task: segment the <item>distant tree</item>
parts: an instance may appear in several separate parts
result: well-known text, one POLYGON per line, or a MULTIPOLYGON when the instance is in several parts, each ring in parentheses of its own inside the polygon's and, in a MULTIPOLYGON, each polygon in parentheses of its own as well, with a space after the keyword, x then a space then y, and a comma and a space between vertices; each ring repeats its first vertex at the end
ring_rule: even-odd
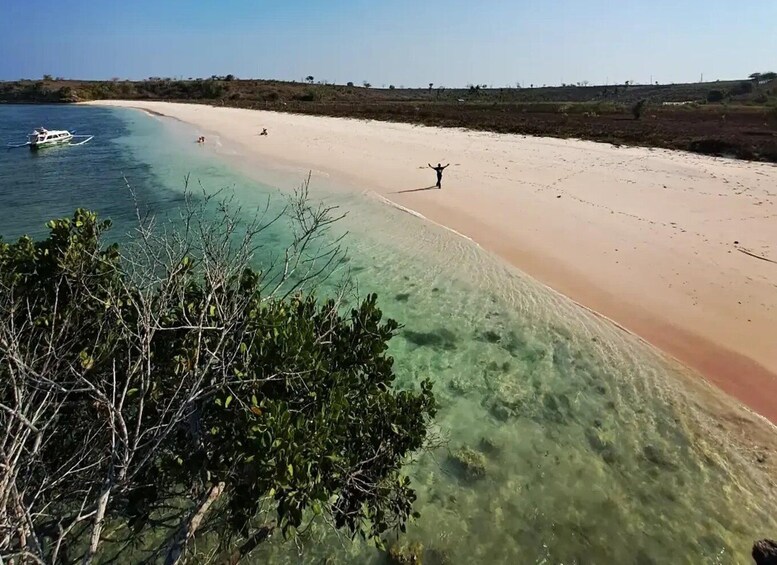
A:
POLYGON ((314 83, 314 76, 310 75, 308 75, 305 80, 309 83, 312 84, 314 83))
POLYGON ((740 81, 733 90, 733 94, 737 95, 748 94, 754 91, 754 86, 752 82, 748 81, 740 81))
POLYGON ((373 294, 346 309, 338 300, 319 301, 298 286, 337 264, 342 256, 326 242, 331 208, 307 206, 302 199, 289 202, 295 237, 276 276, 253 270, 249 265, 267 224, 239 222, 232 216, 207 224, 201 214, 185 215, 187 230, 179 237, 167 237, 144 224, 138 227, 138 239, 123 253, 104 236, 109 224, 88 211, 77 210, 72 219, 52 220, 48 239, 0 243, 0 425, 3 437, 3 471, 0 486, 0 552, 15 563, 112 562, 119 551, 132 547, 134 562, 239 562, 277 530, 285 538, 320 514, 324 524, 375 539, 386 531, 406 528, 416 496, 401 469, 409 456, 424 445, 436 405, 428 380, 417 390, 396 390, 394 364, 386 349, 399 324, 382 316, 373 294))
POLYGON ((433 88, 434 83, 429 82, 428 88, 429 92, 431 92, 433 88))
POLYGON ((720 90, 710 90, 707 95, 707 102, 711 103, 715 103, 720 102, 724 100, 725 96, 724 92, 720 90))
POLYGON ((483 84, 482 87, 483 89, 487 89, 488 87, 488 85, 487 84, 483 84))
POLYGON ((633 105, 631 109, 632 114, 635 120, 639 120, 640 119, 647 101, 644 98, 633 105))
POLYGON ((65 86, 60 88, 58 92, 61 100, 66 101, 70 101, 74 99, 74 92, 72 88, 68 86, 65 86))
POLYGON ((52 81, 53 79, 52 75, 48 74, 44 74, 43 76, 43 80, 46 81, 52 81))
POLYGON ((520 82, 516 82, 515 85, 516 89, 521 89, 521 84, 520 82))
POLYGON ((766 72, 761 75, 760 79, 764 82, 769 82, 776 79, 777 77, 777 73, 773 72, 766 72))
POLYGON ((534 89, 532 88, 534 88, 534 84, 532 83, 530 86, 530 88, 534 89))
POLYGON ((225 82, 226 81, 233 81, 235 80, 235 76, 233 74, 229 74, 224 77, 225 82))
POLYGON ((352 81, 348 81, 346 86, 349 87, 354 87, 354 83, 352 81))
POLYGON ((627 80, 627 82, 626 80, 624 84, 626 88, 627 87, 629 86, 631 81, 627 80))
POLYGON ((760 81, 761 77, 761 73, 755 72, 757 73, 754 73, 750 74, 748 78, 754 82, 758 83, 760 81))
POLYGON ((367 82, 369 81, 364 81, 363 83, 363 87, 368 89, 372 87, 371 83, 367 82))
POLYGON ((395 87, 392 83, 390 86, 389 84, 389 89, 392 90, 396 89, 395 88, 395 87))

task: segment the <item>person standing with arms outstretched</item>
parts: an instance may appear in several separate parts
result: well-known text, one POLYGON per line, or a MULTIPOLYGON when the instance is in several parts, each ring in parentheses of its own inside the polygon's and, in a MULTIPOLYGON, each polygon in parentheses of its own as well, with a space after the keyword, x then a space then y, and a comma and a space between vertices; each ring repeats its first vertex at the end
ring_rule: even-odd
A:
POLYGON ((443 170, 451 165, 449 164, 442 166, 439 162, 438 165, 435 167, 430 164, 428 164, 429 167, 436 171, 437 176, 437 180, 436 187, 441 190, 441 185, 443 170))

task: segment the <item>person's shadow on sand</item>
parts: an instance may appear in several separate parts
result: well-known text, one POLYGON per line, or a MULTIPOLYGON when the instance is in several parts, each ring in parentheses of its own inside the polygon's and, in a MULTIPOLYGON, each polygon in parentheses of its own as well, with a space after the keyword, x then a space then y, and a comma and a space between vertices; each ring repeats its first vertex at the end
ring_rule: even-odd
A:
POLYGON ((403 190, 392 193, 393 194, 397 194, 410 193, 424 191, 437 189, 436 185, 432 185, 432 186, 420 188, 411 189, 403 190))

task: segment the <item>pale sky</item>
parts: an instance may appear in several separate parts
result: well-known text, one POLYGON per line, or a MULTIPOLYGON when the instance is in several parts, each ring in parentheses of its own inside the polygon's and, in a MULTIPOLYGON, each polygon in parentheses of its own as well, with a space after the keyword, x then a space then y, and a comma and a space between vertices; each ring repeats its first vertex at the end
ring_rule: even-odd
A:
POLYGON ((753 72, 777 71, 777 0, 503 0, 272 0, 222 0, 218 1, 150 0, 0 0, 0 81, 40 77, 44 74, 86 79, 211 76, 231 73, 241 77, 299 80, 308 75, 335 83, 370 81, 373 85, 426 86, 429 82, 450 87, 476 83, 498 86, 571 83, 585 80, 595 83, 634 81, 687 82, 706 80, 743 78, 753 72))

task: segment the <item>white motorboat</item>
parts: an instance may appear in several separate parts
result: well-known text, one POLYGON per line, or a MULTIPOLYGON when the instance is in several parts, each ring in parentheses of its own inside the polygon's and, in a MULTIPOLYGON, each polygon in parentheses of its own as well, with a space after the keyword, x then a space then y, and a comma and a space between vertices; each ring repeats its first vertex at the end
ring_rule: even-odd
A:
POLYGON ((69 131, 63 130, 47 130, 42 127, 36 129, 28 137, 28 143, 31 149, 38 149, 55 145, 67 143, 70 143, 74 136, 69 131))
POLYGON ((36 129, 29 135, 27 142, 16 144, 7 144, 8 149, 28 146, 33 150, 59 145, 69 145, 71 146, 82 145, 93 139, 94 135, 78 135, 66 130, 49 130, 42 127, 36 129))

